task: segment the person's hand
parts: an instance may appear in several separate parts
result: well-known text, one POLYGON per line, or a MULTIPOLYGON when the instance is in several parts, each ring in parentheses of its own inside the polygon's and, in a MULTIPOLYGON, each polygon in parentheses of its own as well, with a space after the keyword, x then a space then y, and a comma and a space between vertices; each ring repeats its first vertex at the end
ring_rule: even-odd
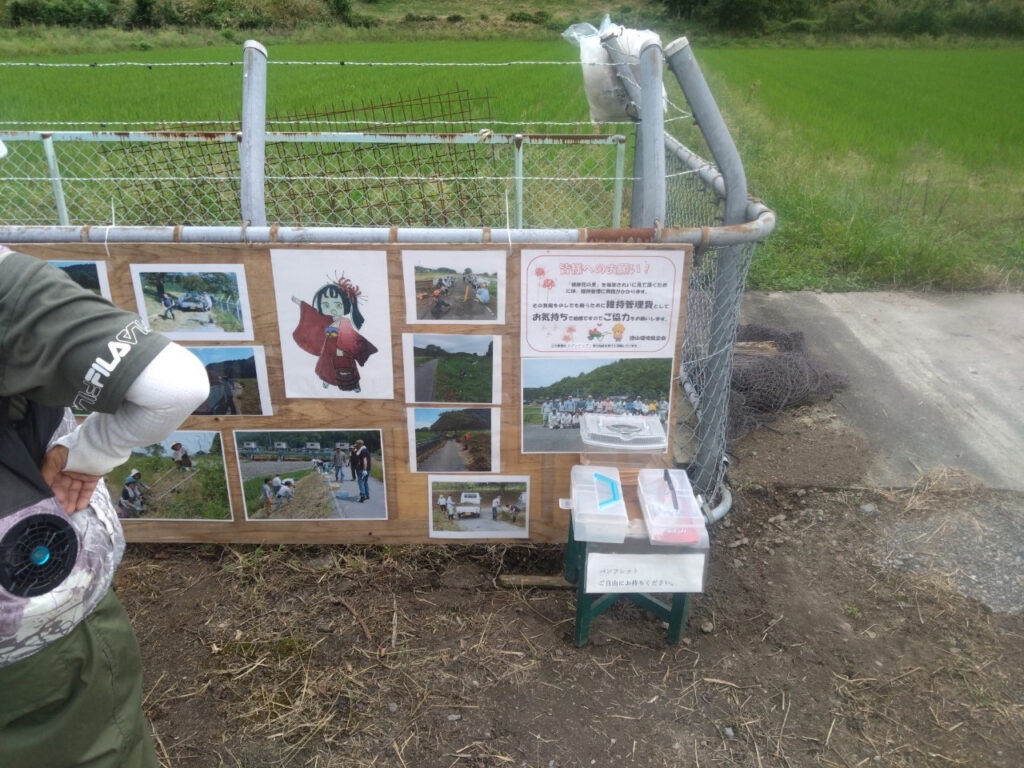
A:
POLYGON ((56 445, 45 454, 40 470, 43 477, 53 492, 55 497, 68 514, 84 509, 88 505, 100 476, 65 471, 69 449, 61 445, 56 445))
POLYGON ((369 475, 369 471, 367 470, 362 470, 361 474, 362 478, 366 479, 369 475))

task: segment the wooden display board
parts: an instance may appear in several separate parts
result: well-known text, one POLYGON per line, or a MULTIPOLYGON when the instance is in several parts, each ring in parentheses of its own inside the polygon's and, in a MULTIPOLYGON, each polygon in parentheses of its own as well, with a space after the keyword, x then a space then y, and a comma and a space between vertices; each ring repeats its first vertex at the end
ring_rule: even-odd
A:
MULTIPOLYGON (((182 271, 212 266, 245 281, 249 328, 238 337, 175 340, 187 347, 262 346, 272 415, 192 415, 180 429, 213 432, 220 436, 231 508, 228 520, 160 519, 125 519, 126 538, 138 542, 419 543, 454 540, 431 535, 430 482, 441 477, 410 468, 411 394, 406 392, 407 334, 482 334, 500 338, 500 398, 474 407, 492 409, 500 426, 493 472, 459 474, 469 480, 486 480, 490 475, 528 478, 528 539, 537 542, 565 541, 570 513, 559 507, 559 500, 568 497, 571 466, 596 461, 579 453, 523 453, 523 302, 528 291, 544 289, 544 270, 538 267, 523 281, 524 259, 552 253, 595 264, 644 256, 654 260, 671 257, 673 279, 671 347, 658 355, 671 357, 667 452, 644 455, 643 466, 670 466, 678 397, 674 378, 680 362, 691 246, 573 244, 552 246, 454 245, 377 245, 113 244, 25 244, 17 249, 47 261, 104 261, 112 302, 123 308, 139 312, 139 273, 148 270, 182 271), (324 271, 322 259, 337 253, 347 254, 345 264, 376 264, 386 276, 388 311, 393 390, 388 397, 330 390, 330 397, 288 397, 285 371, 290 328, 280 328, 280 317, 296 315, 297 306, 283 306, 278 290, 282 281, 313 273, 314 282, 356 276, 352 270, 324 271), (380 430, 387 519, 253 519, 246 514, 235 431, 266 432, 280 430, 380 430), (410 317, 410 309, 425 299, 409 278, 409 266, 427 253, 435 264, 444 262, 444 253, 458 266, 485 253, 487 263, 500 263, 504 272, 494 303, 498 311, 484 323, 458 321, 447 315, 437 322, 410 317)), ((632 298, 628 280, 603 282, 607 307, 640 307, 632 298)), ((379 286, 372 292, 364 290, 367 328, 380 319, 384 300, 379 286)), ((584 320, 572 330, 582 338, 611 338, 611 322, 599 329, 584 320)), ((457 269, 450 297, 455 303, 470 301, 470 286, 460 283, 457 269)), ((476 538, 470 532, 455 539, 464 542, 505 540, 499 535, 476 538)), ((304 374, 312 371, 315 360, 311 354, 304 374)), ((546 367, 548 357, 529 365, 546 367)), ((109 488, 115 499, 120 488, 109 488)))

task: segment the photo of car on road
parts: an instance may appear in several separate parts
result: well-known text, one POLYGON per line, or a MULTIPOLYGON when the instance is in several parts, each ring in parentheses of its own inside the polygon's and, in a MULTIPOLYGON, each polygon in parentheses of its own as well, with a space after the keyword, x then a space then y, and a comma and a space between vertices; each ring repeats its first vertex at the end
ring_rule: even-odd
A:
POLYGON ((168 266, 152 264, 131 264, 131 273, 139 314, 146 326, 176 340, 193 341, 246 341, 254 339, 244 266, 232 264, 196 264, 168 266))

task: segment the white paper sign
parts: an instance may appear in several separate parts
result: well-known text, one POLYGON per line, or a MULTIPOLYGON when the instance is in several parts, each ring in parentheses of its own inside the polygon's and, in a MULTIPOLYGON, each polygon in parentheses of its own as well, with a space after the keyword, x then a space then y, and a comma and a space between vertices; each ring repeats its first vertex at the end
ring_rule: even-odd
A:
POLYGON ((703 589, 706 552, 692 552, 665 554, 631 554, 594 552, 587 555, 585 590, 589 593, 700 593, 703 589))
POLYGON ((684 259, 683 251, 591 250, 524 250, 522 256, 522 323, 521 356, 528 357, 552 355, 649 356, 671 356, 674 349, 681 301, 684 259))

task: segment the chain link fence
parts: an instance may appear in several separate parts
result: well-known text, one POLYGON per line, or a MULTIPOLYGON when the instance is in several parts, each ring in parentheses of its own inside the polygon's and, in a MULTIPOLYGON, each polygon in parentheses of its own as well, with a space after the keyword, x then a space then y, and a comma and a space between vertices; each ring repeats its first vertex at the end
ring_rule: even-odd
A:
MULTIPOLYGON (((723 356, 731 359, 736 331, 736 321, 722 322, 737 315, 746 276, 756 244, 751 242, 740 246, 716 247, 697 246, 689 275, 679 395, 681 416, 676 431, 676 459, 690 465, 693 484, 715 498, 722 487, 726 469, 725 461, 702 466, 691 464, 705 435, 713 433, 726 434, 728 420, 728 400, 723 408, 713 401, 709 387, 714 385, 708 372, 712 361, 723 356), (716 280, 722 259, 736 259, 739 276, 731 291, 716 290, 716 280)), ((687 167, 673 151, 666 152, 666 219, 669 226, 720 227, 723 217, 723 200, 699 175, 679 173, 687 167)))
MULTIPOLYGON (((286 226, 351 226, 464 227, 493 226, 511 219, 514 227, 618 227, 623 196, 626 138, 622 136, 546 136, 481 133, 452 134, 404 133, 373 134, 344 132, 267 133, 265 168, 267 220, 286 226)), ((0 163, 0 223, 7 225, 238 225, 241 221, 239 149, 236 132, 163 131, 122 133, 84 131, 39 132, 0 131, 10 154, 0 163)))

